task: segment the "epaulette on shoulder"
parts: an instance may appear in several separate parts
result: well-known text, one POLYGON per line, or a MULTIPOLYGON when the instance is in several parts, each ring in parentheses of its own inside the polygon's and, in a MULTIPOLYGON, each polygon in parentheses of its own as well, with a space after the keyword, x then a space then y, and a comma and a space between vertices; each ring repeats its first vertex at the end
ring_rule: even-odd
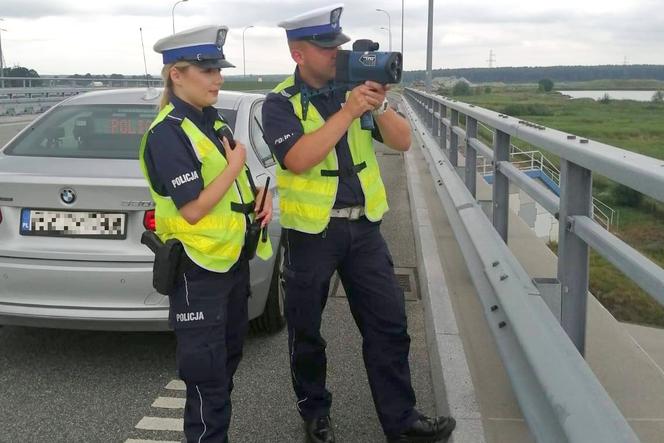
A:
POLYGON ((179 127, 184 119, 184 116, 179 113, 174 109, 165 116, 165 118, 153 127, 151 131, 152 133, 157 128, 162 125, 171 125, 179 127))
POLYGON ((297 85, 293 85, 286 88, 281 91, 280 92, 281 95, 289 99, 298 93, 300 93, 300 89, 297 85))

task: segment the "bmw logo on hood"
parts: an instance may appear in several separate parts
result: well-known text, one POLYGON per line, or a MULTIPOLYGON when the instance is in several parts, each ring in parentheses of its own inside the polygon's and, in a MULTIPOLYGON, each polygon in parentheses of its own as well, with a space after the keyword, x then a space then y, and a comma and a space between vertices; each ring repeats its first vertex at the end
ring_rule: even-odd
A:
POLYGON ((75 191, 71 188, 65 188, 61 190, 60 195, 61 200, 66 204, 72 204, 74 203, 76 199, 76 195, 75 191))

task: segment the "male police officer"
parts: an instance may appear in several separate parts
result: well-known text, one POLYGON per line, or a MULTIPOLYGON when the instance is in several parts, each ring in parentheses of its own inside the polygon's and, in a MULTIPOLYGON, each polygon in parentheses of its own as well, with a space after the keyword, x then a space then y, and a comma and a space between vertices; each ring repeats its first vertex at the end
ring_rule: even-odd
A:
POLYGON ((334 79, 337 48, 350 40, 342 31, 339 20, 344 5, 339 4, 306 13, 278 24, 286 29, 291 56, 297 64, 295 74, 280 84, 267 97, 262 111, 265 136, 278 161, 277 182, 280 195, 280 220, 284 228, 285 248, 284 277, 292 380, 297 399, 297 408, 304 420, 309 442, 335 442, 329 415, 332 394, 326 389, 326 344, 320 333, 321 315, 325 305, 332 274, 337 270, 345 289, 353 316, 363 338, 363 355, 374 403, 382 426, 389 442, 432 442, 447 438, 455 426, 455 420, 447 417, 429 418, 416 411, 408 359, 410 339, 407 330, 404 297, 394 275, 392 259, 379 228, 382 217, 388 208, 385 190, 373 149, 372 137, 399 151, 407 151, 410 145, 410 128, 408 122, 387 106, 385 86, 371 82, 356 87, 348 96, 330 87, 334 79), (359 116, 372 110, 377 129, 372 132, 361 129, 359 116), (302 100, 303 93, 309 96, 313 91, 314 95, 305 111, 302 100), (328 93, 315 95, 322 89, 328 93))

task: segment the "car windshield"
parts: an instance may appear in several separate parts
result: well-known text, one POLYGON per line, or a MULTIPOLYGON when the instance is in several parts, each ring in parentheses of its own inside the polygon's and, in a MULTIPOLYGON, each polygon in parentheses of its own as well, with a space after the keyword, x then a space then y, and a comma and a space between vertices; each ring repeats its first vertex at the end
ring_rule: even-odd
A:
MULTIPOLYGON (((5 155, 51 157, 127 159, 137 159, 142 136, 149 127, 157 113, 155 107, 150 105, 115 105, 67 105, 58 107, 30 126, 4 150, 5 155)), ((236 111, 227 109, 219 109, 231 127, 235 127, 236 111)))

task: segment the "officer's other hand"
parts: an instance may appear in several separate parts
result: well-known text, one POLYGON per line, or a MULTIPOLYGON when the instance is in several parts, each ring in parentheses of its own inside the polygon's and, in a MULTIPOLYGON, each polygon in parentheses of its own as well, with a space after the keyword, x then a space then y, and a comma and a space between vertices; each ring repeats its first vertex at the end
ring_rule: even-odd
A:
POLYGON ((368 96, 369 87, 363 84, 354 88, 351 92, 345 104, 343 109, 350 113, 353 119, 359 118, 365 113, 374 109, 379 104, 373 104, 368 96))
POLYGON ((258 188, 258 194, 256 198, 256 205, 255 209, 256 213, 256 219, 261 220, 261 227, 265 227, 271 222, 273 214, 273 209, 272 194, 269 190, 265 191, 265 187, 260 187, 262 188, 258 188), (258 212, 260 208, 259 208, 263 193, 267 192, 262 212, 258 212))
POLYGON ((241 171, 245 163, 246 159, 246 150, 245 145, 238 141, 236 141, 236 145, 234 149, 231 149, 230 145, 227 138, 223 137, 222 141, 224 146, 226 155, 226 159, 228 163, 230 168, 237 174, 241 171))
POLYGON ((368 102, 374 104, 373 110, 378 108, 385 100, 388 89, 389 89, 387 85, 383 85, 376 82, 368 81, 364 84, 368 89, 366 95, 368 102))

